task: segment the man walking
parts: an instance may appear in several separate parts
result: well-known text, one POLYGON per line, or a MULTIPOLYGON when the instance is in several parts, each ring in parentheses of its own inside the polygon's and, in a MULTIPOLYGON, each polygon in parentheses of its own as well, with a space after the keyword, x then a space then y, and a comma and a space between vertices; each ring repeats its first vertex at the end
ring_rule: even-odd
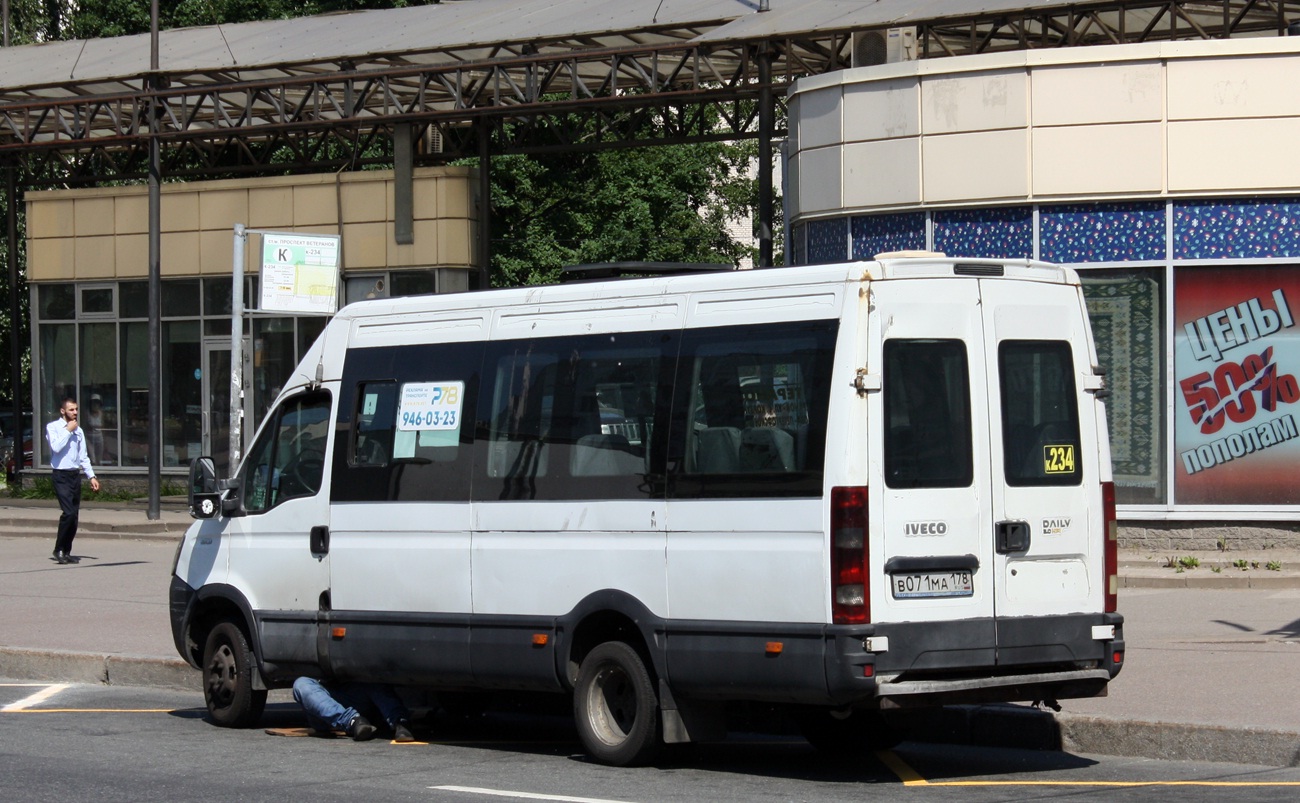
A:
POLYGON ((53 556, 59 564, 77 563, 80 559, 71 555, 72 544, 77 530, 82 488, 82 472, 89 478, 92 490, 97 492, 100 488, 89 459, 85 436, 78 423, 78 404, 73 398, 64 398, 60 410, 60 417, 47 425, 46 434, 53 471, 53 486, 61 508, 61 513, 53 556))

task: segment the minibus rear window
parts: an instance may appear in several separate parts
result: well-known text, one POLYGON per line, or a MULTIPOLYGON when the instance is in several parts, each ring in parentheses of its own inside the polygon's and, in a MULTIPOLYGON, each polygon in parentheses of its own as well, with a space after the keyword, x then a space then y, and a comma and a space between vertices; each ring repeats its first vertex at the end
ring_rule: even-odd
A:
POLYGON ((968 361, 964 343, 959 340, 912 340, 892 339, 884 343, 884 362, 885 478, 890 488, 926 488, 969 487, 973 481, 972 434, 968 361))
POLYGON ((1070 343, 1062 341, 1004 341, 999 346, 999 365, 1001 396, 1004 468, 1007 484, 1014 486, 1045 486, 1080 485, 1082 476, 1078 407, 1070 343))

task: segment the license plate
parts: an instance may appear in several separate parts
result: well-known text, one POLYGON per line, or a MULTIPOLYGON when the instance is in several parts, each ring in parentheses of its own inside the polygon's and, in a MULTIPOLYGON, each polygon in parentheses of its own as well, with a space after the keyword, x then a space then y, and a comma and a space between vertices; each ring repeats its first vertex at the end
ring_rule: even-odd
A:
POLYGON ((973 596, 972 572, 961 570, 957 571, 894 574, 890 576, 893 597, 897 599, 914 598, 933 598, 973 596))

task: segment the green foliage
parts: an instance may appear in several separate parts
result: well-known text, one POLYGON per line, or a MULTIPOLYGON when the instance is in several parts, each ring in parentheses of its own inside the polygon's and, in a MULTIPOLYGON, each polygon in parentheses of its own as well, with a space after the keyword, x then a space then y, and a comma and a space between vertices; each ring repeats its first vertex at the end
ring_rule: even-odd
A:
MULTIPOLYGON (((126 502, 146 497, 146 492, 123 489, 109 489, 107 480, 101 477, 101 491, 97 492, 91 490, 88 485, 83 488, 83 501, 102 502, 126 502)), ((57 498, 52 481, 48 476, 37 476, 22 488, 10 487, 10 495, 17 498, 28 499, 53 500, 57 498)), ((167 481, 162 481, 159 492, 160 496, 184 496, 187 492, 184 484, 167 481)))
POLYGON ((712 143, 535 156, 514 155, 495 158, 492 164, 493 268, 494 284, 507 286, 554 281, 563 265, 636 260, 675 262, 718 262, 735 264, 753 249, 730 237, 726 225, 751 209, 756 182, 747 175, 748 146, 712 143))
POLYGON ((1278 561, 1270 561, 1266 563, 1266 569, 1270 571, 1280 571, 1283 565, 1278 561))
MULTIPOLYGON (((10 0, 12 44, 26 44, 35 42, 122 36, 150 32, 150 0, 10 0)), ((163 0, 159 5, 159 28, 164 30, 173 28, 291 18, 325 13, 426 5, 437 0, 163 0)))

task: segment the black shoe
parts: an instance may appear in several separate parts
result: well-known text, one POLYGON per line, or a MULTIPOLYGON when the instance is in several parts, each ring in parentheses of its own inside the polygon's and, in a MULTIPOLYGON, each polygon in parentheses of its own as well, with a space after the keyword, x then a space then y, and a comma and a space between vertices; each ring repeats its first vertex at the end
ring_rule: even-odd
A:
POLYGON ((393 741, 398 742, 413 742, 415 739, 410 729, 410 723, 406 720, 399 720, 394 727, 394 732, 393 741))
POLYGON ((53 554, 54 559, 59 565, 70 563, 67 553, 57 550, 53 554))
POLYGON ((366 741, 374 738, 377 729, 371 724, 361 715, 356 715, 348 725, 346 731, 348 736, 355 741, 366 741))
POLYGON ((65 562, 68 563, 76 564, 80 562, 80 557, 73 555, 69 553, 65 553, 64 556, 65 562))

